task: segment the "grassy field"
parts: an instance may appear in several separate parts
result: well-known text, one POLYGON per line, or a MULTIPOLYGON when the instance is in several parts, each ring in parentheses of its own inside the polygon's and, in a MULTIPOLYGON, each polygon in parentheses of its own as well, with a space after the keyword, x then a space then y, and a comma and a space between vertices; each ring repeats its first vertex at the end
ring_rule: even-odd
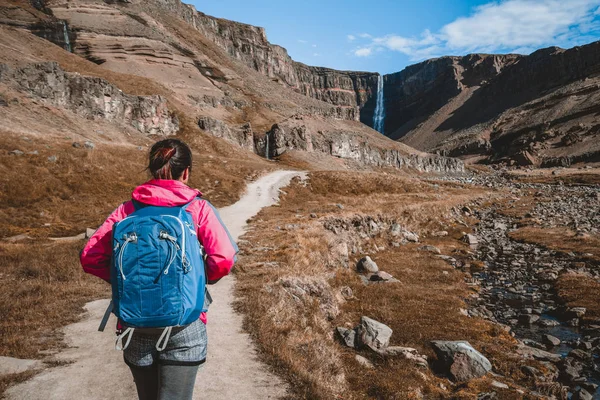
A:
POLYGON ((496 369, 517 382, 524 379, 505 351, 514 345, 513 339, 500 328, 484 321, 463 316, 459 309, 466 308, 464 301, 472 292, 464 282, 464 274, 427 252, 419 251, 418 247, 424 243, 438 246, 443 253, 458 257, 469 250, 458 239, 465 227, 454 222, 451 213, 452 207, 487 195, 483 190, 467 190, 449 185, 432 185, 415 179, 374 173, 318 172, 310 174, 308 184, 296 182, 283 196, 280 206, 264 210, 251 222, 252 229, 243 239, 244 254, 236 271, 238 279, 238 307, 246 316, 246 325, 255 338, 267 360, 281 368, 301 391, 296 395, 305 398, 418 398, 420 392, 432 398, 468 398, 490 387, 490 379, 475 380, 467 385, 455 385, 401 358, 385 357, 364 351, 359 353, 375 365, 374 370, 363 367, 355 360, 356 351, 342 346, 334 334, 336 326, 354 327, 363 314, 386 324, 394 330, 390 344, 415 348, 422 354, 433 356, 429 343, 433 339, 467 340, 491 359, 496 369), (356 216, 370 216, 376 221, 394 221, 420 234, 422 243, 392 246, 393 239, 383 232, 361 238, 359 230, 333 232, 324 228, 331 221, 356 221, 356 216), (370 255, 382 269, 397 278, 401 282, 363 285, 353 266, 363 255, 370 255), (443 229, 450 233, 445 238, 433 237, 432 233, 443 229), (350 252, 347 260, 343 245, 348 245, 350 252))

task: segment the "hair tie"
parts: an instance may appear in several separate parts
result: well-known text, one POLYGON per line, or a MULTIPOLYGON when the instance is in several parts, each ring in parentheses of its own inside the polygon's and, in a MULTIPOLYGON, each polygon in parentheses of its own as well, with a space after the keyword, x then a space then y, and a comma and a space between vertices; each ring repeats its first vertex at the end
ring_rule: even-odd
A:
POLYGON ((175 154, 176 150, 175 148, 163 148, 159 150, 161 157, 164 161, 165 165, 170 159, 175 154))

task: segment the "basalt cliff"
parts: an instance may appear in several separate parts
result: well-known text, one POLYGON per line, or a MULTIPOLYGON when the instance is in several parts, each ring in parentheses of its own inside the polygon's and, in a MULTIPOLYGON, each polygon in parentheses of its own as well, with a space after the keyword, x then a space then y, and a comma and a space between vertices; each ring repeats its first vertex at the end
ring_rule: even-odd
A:
POLYGON ((0 83, 7 91, 20 93, 88 120, 104 121, 134 129, 145 135, 170 135, 193 126, 201 131, 269 159, 284 156, 299 159, 301 163, 339 165, 325 159, 338 160, 350 167, 408 167, 422 171, 459 172, 464 169, 461 161, 419 151, 384 137, 368 127, 372 122, 379 75, 374 73, 346 72, 309 66, 293 61, 284 48, 268 43, 264 29, 208 16, 177 0, 121 1, 79 0, 71 2, 14 0, 0 6, 0 27, 5 48, 0 59, 0 83), (125 85, 112 82, 118 76, 125 85), (132 85, 134 94, 122 88, 132 85))
POLYGON ((600 96, 600 81, 597 76, 600 69, 600 41, 567 50, 554 47, 540 50, 530 55, 470 55, 463 57, 445 57, 410 66, 401 72, 385 76, 386 135, 419 149, 490 162, 500 162, 513 165, 551 167, 600 162, 600 145, 598 139, 597 103, 600 96))

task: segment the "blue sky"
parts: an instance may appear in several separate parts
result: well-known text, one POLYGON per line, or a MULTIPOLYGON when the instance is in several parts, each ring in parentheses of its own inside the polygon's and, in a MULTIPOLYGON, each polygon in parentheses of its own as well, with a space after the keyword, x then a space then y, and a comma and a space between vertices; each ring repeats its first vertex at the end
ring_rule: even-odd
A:
POLYGON ((184 0, 206 14, 264 27, 270 42, 285 47, 295 60, 309 64, 344 70, 370 71, 388 73, 400 71, 406 66, 430 58, 446 55, 462 55, 475 52, 500 53, 514 52, 528 54, 537 49, 555 45, 566 48, 600 40, 600 0, 504 0, 500 1, 480 0, 307 0, 296 2, 280 0, 222 0, 208 2, 197 0, 184 0))

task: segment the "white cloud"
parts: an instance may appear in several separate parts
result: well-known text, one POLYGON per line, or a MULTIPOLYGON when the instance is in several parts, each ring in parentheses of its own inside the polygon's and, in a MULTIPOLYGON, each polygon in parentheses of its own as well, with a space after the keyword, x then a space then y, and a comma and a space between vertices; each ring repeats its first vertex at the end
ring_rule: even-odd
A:
POLYGON ((372 54, 372 48, 368 47, 363 47, 365 48, 360 48, 354 51, 354 55, 358 56, 359 57, 366 57, 372 54))
POLYGON ((353 35, 347 35, 348 42, 349 41, 353 41, 357 38, 353 35))
POLYGON ((313 53, 313 56, 316 57, 320 56, 320 54, 318 53, 313 53))
POLYGON ((298 39, 297 41, 300 43, 304 44, 309 43, 305 40, 298 39))
POLYGON ((367 33, 362 33, 358 35, 361 38, 372 38, 372 35, 371 35, 367 33))
POLYGON ((374 51, 386 50, 400 52, 409 56, 412 61, 416 61, 437 56, 452 54, 463 54, 477 52, 529 52, 533 49, 553 45, 569 46, 596 40, 600 37, 600 21, 598 17, 600 7, 600 0, 506 0, 498 2, 492 2, 475 8, 470 16, 460 18, 442 27, 436 34, 427 30, 417 37, 406 37, 393 34, 372 38, 369 44, 354 51, 355 56, 368 56, 374 51))
POLYGON ((314 48, 317 48, 317 45, 316 44, 312 44, 313 49, 314 48))

